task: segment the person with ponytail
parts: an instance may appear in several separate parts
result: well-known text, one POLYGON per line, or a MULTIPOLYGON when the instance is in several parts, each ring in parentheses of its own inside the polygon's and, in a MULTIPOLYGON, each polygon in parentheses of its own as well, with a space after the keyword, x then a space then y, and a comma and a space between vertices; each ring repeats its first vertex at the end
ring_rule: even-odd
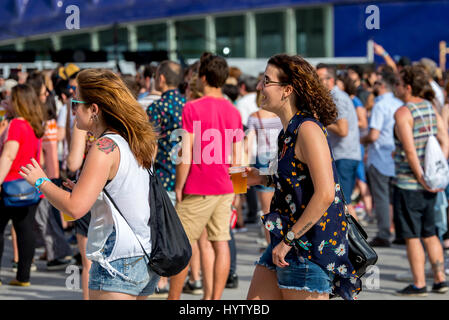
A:
POLYGON ((96 69, 87 69, 80 72, 77 77, 78 86, 71 106, 76 118, 76 128, 90 132, 96 140, 88 152, 77 183, 68 180, 63 184, 72 191, 65 191, 46 179, 46 175, 35 160, 22 168, 20 173, 31 185, 35 185, 55 207, 74 219, 79 219, 91 211, 91 220, 89 225, 86 257, 93 262, 89 274, 89 298, 94 300, 117 299, 142 300, 153 293, 160 277, 148 267, 148 261, 144 251, 151 252, 151 231, 148 223, 150 216, 149 189, 149 176, 147 169, 152 168, 156 153, 157 136, 144 111, 119 76, 108 70, 96 69), (121 210, 122 216, 115 206, 121 210), (144 249, 139 245, 139 239, 144 249))
MULTIPOLYGON (((23 179, 19 173, 20 168, 28 163, 30 158, 35 158, 40 162, 41 146, 42 138, 45 131, 42 112, 36 95, 34 91, 29 85, 23 84, 19 84, 12 88, 11 96, 7 98, 7 102, 8 114, 12 117, 8 126, 0 138, 0 186, 5 182, 23 179)), ((35 250, 35 239, 33 227, 36 210, 38 203, 31 205, 20 207, 7 207, 2 199, 0 202, 0 262, 3 253, 4 245, 4 231, 10 219, 17 234, 18 251, 19 257, 16 279, 11 281, 9 285, 24 286, 30 286, 30 271, 35 250)))
POLYGON ((279 116, 283 127, 278 137, 278 149, 277 168, 273 175, 262 175, 257 168, 248 168, 248 185, 262 185, 274 187, 275 191, 269 212, 262 217, 265 228, 270 232, 270 243, 256 265, 247 298, 253 300, 278 300, 329 299, 330 294, 340 296, 345 299, 351 299, 360 291, 361 283, 348 257, 347 220, 345 213, 342 192, 325 127, 335 122, 337 118, 337 109, 328 90, 322 85, 314 68, 301 57, 278 54, 269 59, 263 78, 258 84, 257 89, 261 93, 260 107, 279 116))

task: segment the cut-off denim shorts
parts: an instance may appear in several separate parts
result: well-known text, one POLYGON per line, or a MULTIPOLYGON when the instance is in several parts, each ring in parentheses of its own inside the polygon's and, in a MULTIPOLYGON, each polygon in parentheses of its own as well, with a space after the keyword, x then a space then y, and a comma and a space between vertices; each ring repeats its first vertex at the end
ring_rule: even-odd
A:
MULTIPOLYGON (((135 296, 148 296, 154 293, 160 277, 149 268, 148 263, 148 258, 145 256, 137 256, 139 257, 122 258, 110 262, 110 265, 129 279, 125 279, 118 274, 113 276, 97 262, 93 260, 89 274, 89 289, 95 290, 124 293, 135 296)), ((116 234, 114 230, 108 238, 103 249, 103 256, 107 257, 111 253, 115 243, 116 234)))
POLYGON ((270 243, 267 248, 259 260, 256 264, 263 266, 276 272, 279 289, 291 289, 301 291, 316 292, 321 294, 324 293, 332 293, 332 286, 333 274, 328 272, 315 263, 305 258, 298 256, 291 250, 284 259, 290 265, 283 268, 276 266, 272 261, 272 253, 273 247, 270 243))

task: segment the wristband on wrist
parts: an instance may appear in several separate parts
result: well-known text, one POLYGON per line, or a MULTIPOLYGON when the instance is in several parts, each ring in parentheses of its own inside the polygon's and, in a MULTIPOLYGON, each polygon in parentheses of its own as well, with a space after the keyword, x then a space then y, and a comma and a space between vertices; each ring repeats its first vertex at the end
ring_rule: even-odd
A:
POLYGON ((293 244, 294 240, 289 240, 285 237, 284 236, 283 241, 284 243, 289 246, 291 247, 295 244, 294 243, 293 244))
POLYGON ((46 181, 50 181, 51 180, 46 177, 42 177, 42 178, 37 179, 37 182, 36 180, 34 187, 38 190, 36 191, 40 192, 40 188, 42 184, 46 181))
POLYGON ((388 52, 384 51, 382 54, 383 57, 385 57, 389 55, 388 52))

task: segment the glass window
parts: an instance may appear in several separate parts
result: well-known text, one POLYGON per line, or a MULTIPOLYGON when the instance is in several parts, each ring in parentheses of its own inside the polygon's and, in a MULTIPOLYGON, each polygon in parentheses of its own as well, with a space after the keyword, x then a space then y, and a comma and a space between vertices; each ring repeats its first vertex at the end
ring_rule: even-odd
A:
POLYGON ((108 59, 114 59, 116 48, 119 55, 119 59, 122 59, 120 53, 128 50, 128 32, 127 28, 112 28, 107 30, 99 31, 98 34, 100 50, 108 52, 108 59))
POLYGON ((256 15, 257 51, 257 57, 269 57, 275 54, 285 52, 284 33, 284 19, 285 21, 284 14, 280 12, 276 13, 265 13, 256 15))
POLYGON ((6 45, 0 46, 0 51, 15 51, 16 49, 15 45, 13 44, 9 44, 11 45, 6 45))
POLYGON ((90 34, 85 33, 85 34, 72 35, 62 36, 61 39, 61 49, 74 49, 72 50, 81 49, 89 50, 91 49, 91 45, 90 34))
POLYGON ((167 35, 167 24, 156 24, 152 25, 141 26, 137 27, 138 51, 164 50, 168 50, 167 35))
POLYGON ((50 59, 50 53, 53 49, 53 45, 51 39, 47 38, 49 39, 30 40, 25 42, 24 46, 24 50, 31 50, 36 52, 36 60, 45 60, 50 59))
POLYGON ((297 50, 298 54, 308 57, 325 57, 324 28, 324 10, 321 8, 308 8, 306 9, 300 9, 296 11, 297 39, 297 50))
POLYGON ((235 16, 231 17, 218 17, 215 19, 216 37, 216 42, 217 54, 228 57, 245 57, 244 20, 244 16, 235 16))
POLYGON ((199 59, 201 55, 206 49, 205 26, 205 19, 200 19, 198 20, 193 20, 179 21, 175 22, 176 34, 177 48, 179 53, 184 59, 189 58, 195 59, 199 59))

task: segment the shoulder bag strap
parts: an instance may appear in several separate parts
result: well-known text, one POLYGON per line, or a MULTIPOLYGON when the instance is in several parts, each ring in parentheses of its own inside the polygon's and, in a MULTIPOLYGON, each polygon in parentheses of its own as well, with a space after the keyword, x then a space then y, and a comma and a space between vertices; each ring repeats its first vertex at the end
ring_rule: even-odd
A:
POLYGON ((411 103, 410 104, 414 107, 414 111, 415 109, 422 120, 425 128, 429 135, 433 135, 432 130, 432 118, 433 120, 432 113, 432 108, 431 104, 428 104, 428 108, 430 109, 429 118, 430 116, 430 121, 429 128, 425 125, 425 121, 423 117, 421 112, 420 112, 418 107, 415 104, 411 103))

